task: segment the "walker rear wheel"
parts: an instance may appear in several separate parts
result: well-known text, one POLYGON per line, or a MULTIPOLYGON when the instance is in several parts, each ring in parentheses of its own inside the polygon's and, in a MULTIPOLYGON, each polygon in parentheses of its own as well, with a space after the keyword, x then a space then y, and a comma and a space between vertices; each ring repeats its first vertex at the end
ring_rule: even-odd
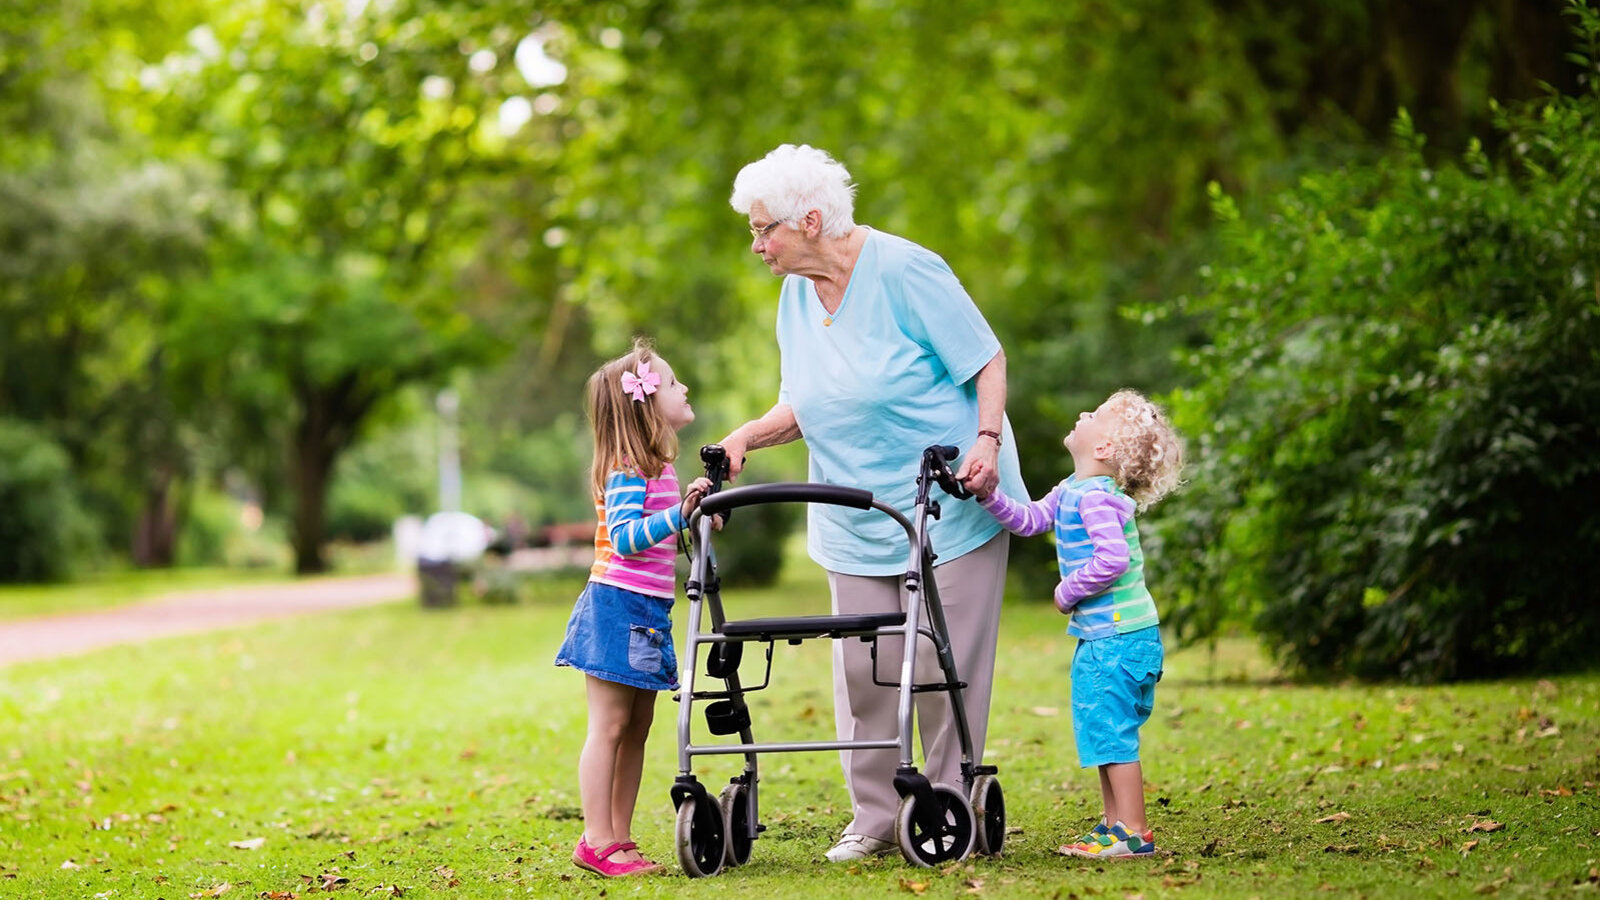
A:
POLYGON ((939 824, 937 828, 926 830, 919 821, 916 793, 907 794, 902 800, 896 822, 896 841, 904 857, 915 866, 931 867, 944 862, 964 859, 971 854, 975 841, 974 814, 967 798, 961 791, 946 784, 932 785, 939 824))
POLYGON ((976 777, 971 792, 971 804, 977 824, 976 852, 987 855, 999 855, 1002 849, 1006 832, 1006 818, 1005 803, 1000 783, 995 776, 986 774, 976 777))
POLYGON ((738 783, 731 783, 724 787, 719 798, 719 805, 722 811, 726 836, 725 864, 729 866, 738 866, 747 863, 752 851, 752 841, 749 835, 749 824, 750 807, 748 786, 738 783))
POLYGON ((707 877, 716 875, 722 868, 727 851, 724 818, 715 800, 706 796, 704 804, 694 796, 684 798, 677 810, 675 840, 678 860, 685 874, 691 877, 707 877))

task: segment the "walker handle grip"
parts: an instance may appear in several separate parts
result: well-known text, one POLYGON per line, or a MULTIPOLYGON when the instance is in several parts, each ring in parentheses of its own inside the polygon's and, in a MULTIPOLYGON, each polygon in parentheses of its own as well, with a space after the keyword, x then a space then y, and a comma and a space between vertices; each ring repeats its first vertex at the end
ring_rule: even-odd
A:
POLYGON ((957 499, 966 499, 972 496, 955 478, 947 463, 956 459, 960 454, 959 448, 951 445, 931 445, 924 451, 923 464, 924 471, 949 494, 957 499))

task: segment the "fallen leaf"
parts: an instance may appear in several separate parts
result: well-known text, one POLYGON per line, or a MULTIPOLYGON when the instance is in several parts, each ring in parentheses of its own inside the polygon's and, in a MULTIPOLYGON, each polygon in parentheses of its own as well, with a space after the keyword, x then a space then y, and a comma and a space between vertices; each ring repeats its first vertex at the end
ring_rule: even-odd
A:
POLYGON ((259 895, 262 900, 298 900, 300 895, 289 891, 264 891, 259 895))
POLYGON ((229 842, 229 848, 245 850, 255 850, 259 849, 265 844, 266 840, 263 836, 249 839, 229 842))
POLYGON ((231 883, 227 882, 222 882, 205 891, 188 894, 192 900, 202 900, 202 898, 213 898, 218 897, 232 889, 231 883))
POLYGON ((967 892, 973 894, 981 893, 984 883, 983 879, 975 879, 968 879, 964 882, 967 892))
POLYGON ((1471 826, 1465 829, 1466 833, 1472 833, 1476 832, 1489 833, 1500 831, 1505 828, 1505 824, 1486 819, 1474 822, 1471 826))
POLYGON ((925 882, 917 882, 903 877, 899 879, 899 885, 901 889, 911 893, 920 895, 925 892, 929 885, 925 882))
POLYGON ((1461 855, 1465 856, 1479 845, 1479 841, 1476 839, 1465 842, 1461 847, 1460 850, 1461 855))
POLYGON ((1338 823, 1346 821, 1352 818, 1351 814, 1341 811, 1319 819, 1315 820, 1316 824, 1338 823))

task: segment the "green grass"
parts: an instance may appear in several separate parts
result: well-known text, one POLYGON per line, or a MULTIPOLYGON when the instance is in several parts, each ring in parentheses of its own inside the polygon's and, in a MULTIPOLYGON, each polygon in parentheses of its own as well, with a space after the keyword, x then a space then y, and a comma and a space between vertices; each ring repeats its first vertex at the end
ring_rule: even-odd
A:
MULTIPOLYGON (((1296 686, 1276 683, 1246 643, 1227 643, 1215 662, 1202 649, 1173 653, 1144 742, 1152 819, 1166 856, 1152 861, 1097 865, 1057 856, 1056 847, 1092 822, 1099 808, 1096 776, 1075 766, 1066 696, 1071 646, 1048 604, 1016 601, 1007 606, 989 756, 1000 768, 1013 829, 1004 855, 923 871, 893 858, 844 867, 820 859, 849 814, 834 753, 763 757, 763 834, 748 865, 701 881, 675 875, 608 884, 576 870, 567 859, 580 830, 574 768, 585 725, 580 676, 550 665, 578 583, 544 580, 533 604, 426 612, 406 603, 18 666, 0 673, 0 896, 62 898, 311 897, 324 882, 348 897, 689 897, 804 898, 854 896, 1188 898, 1554 896, 1597 887, 1600 760, 1600 677, 1586 676, 1440 687, 1296 686)), ((773 688, 752 698, 758 739, 829 736, 832 728, 827 645, 778 646, 773 688)), ((635 835, 645 850, 675 868, 669 787, 676 772, 675 703, 660 700, 635 835)), ((728 593, 736 616, 823 611, 824 586, 807 565, 774 591, 728 593)), ((713 787, 735 772, 732 758, 700 759, 695 771, 713 787)))

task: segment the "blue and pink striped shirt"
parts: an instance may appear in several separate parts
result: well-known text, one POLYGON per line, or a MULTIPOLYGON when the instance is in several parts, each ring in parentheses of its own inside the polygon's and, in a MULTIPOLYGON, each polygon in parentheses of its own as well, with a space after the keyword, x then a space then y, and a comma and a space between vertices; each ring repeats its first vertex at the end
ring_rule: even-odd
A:
POLYGON ((614 469, 607 477, 604 495, 596 499, 597 527, 595 541, 595 558, 589 580, 668 600, 675 596, 675 574, 676 544, 671 539, 686 526, 681 511, 680 487, 673 465, 667 464, 658 478, 647 479, 636 473, 614 469))
POLYGON ((980 502, 1006 530, 1026 537, 1054 528, 1061 579, 1053 595, 1058 609, 1073 616, 1067 633, 1088 641, 1158 625, 1159 618, 1143 577, 1143 556, 1134 515, 1137 506, 1108 475, 1079 479, 1075 474, 1057 485, 1046 497, 1028 504, 1013 500, 998 490, 980 502))

